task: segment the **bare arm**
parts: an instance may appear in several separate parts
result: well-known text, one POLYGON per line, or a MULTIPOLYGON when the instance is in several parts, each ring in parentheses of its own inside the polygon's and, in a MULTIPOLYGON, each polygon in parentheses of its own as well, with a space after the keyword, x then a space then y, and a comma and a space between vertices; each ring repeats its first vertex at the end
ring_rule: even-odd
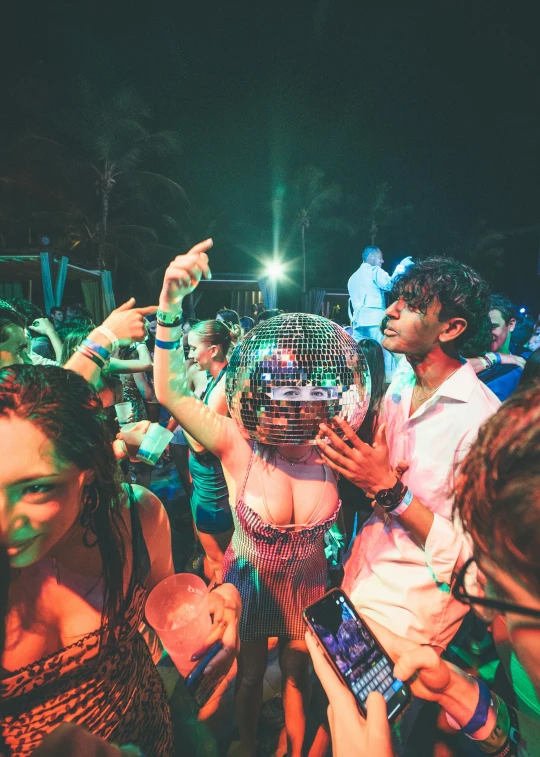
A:
POLYGON ((139 392, 145 401, 152 401, 154 398, 154 396, 152 388, 148 382, 144 373, 133 373, 133 378, 139 392))
POLYGON ((30 327, 31 330, 38 334, 45 335, 50 341, 54 351, 56 361, 61 362, 62 356, 62 349, 63 345, 52 323, 46 318, 40 318, 35 320, 30 327))
MULTIPOLYGON (((142 308, 133 308, 135 301, 133 297, 111 313, 102 324, 115 334, 121 346, 128 345, 135 341, 143 339, 146 333, 144 325, 144 315, 154 312, 157 308, 153 306, 142 308)), ((101 368, 89 358, 77 351, 76 351, 63 367, 78 373, 90 384, 97 385, 101 376, 101 368)), ((110 339, 99 330, 95 329, 89 335, 90 339, 110 351, 111 347, 110 339)))
MULTIPOLYGON (((160 342, 181 342, 182 335, 180 327, 165 327, 158 324, 156 331, 156 346, 154 362, 154 382, 157 399, 166 408, 188 433, 206 449, 220 457, 230 445, 234 426, 232 421, 218 414, 194 396, 189 388, 184 353, 181 345, 175 349, 166 349, 159 346, 160 342)), ((160 299, 160 311, 173 315, 182 313, 182 299, 195 289, 203 273, 209 276, 208 258, 205 251, 211 247, 211 239, 194 246, 188 254, 176 257, 166 271, 160 299)))
POLYGON ((111 358, 107 372, 117 374, 124 373, 124 374, 128 373, 135 374, 152 370, 152 365, 151 361, 148 363, 135 359, 128 359, 124 360, 116 358, 111 358))
POLYGON ((116 358, 111 358, 109 364, 108 373, 138 373, 150 371, 152 370, 152 362, 150 354, 145 344, 139 344, 136 349, 138 357, 137 359, 131 359, 123 360, 116 358))
MULTIPOLYGON (((526 362, 525 359, 517 355, 497 353, 500 357, 500 361, 502 365, 514 365, 523 368, 526 362)), ((471 358, 467 358, 467 362, 472 366, 476 374, 480 373, 488 368, 485 362, 479 357, 473 357, 471 358)))
POLYGON ((161 581, 174 573, 169 519, 162 503, 154 494, 142 486, 134 485, 133 488, 144 538, 148 550, 151 566, 149 575, 146 581, 146 588, 150 590, 161 581))

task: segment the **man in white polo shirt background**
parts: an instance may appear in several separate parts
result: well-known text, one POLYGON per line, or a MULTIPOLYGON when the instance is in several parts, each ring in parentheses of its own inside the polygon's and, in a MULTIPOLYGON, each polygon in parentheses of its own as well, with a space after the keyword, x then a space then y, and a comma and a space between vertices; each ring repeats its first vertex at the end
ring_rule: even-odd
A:
MULTIPOLYGON (((367 246, 362 253, 362 263, 355 273, 351 276, 348 282, 348 288, 352 310, 353 337, 358 341, 363 338, 370 338, 381 343, 383 338, 380 326, 385 314, 385 292, 390 291, 395 280, 411 262, 411 258, 406 258, 398 265, 392 277, 381 267, 384 261, 382 252, 379 247, 367 246)), ((386 379, 390 381, 395 365, 395 361, 390 353, 385 348, 384 353, 386 379)))

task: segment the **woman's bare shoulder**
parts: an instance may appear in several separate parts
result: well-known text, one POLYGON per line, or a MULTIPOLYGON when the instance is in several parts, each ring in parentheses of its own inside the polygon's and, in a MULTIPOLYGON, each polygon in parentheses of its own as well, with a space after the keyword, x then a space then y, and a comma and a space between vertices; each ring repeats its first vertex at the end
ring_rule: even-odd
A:
POLYGON ((151 588, 164 578, 172 574, 173 568, 171 546, 171 533, 169 519, 164 506, 160 499, 148 489, 139 485, 132 485, 133 499, 136 506, 151 564, 151 573, 147 582, 147 588, 151 588))

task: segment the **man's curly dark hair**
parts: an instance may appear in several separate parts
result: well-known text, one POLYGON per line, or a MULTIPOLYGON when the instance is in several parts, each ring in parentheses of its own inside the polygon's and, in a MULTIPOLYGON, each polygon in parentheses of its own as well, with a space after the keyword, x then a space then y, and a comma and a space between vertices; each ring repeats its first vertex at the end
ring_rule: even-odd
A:
POLYGON ((457 348, 474 338, 489 314, 489 298, 490 294, 488 285, 473 268, 454 259, 440 256, 424 259, 407 268, 402 276, 397 279, 393 286, 391 293, 394 299, 402 299, 412 308, 424 313, 436 299, 441 305, 439 320, 443 321, 453 317, 463 317, 467 322, 467 329, 454 340, 457 348))

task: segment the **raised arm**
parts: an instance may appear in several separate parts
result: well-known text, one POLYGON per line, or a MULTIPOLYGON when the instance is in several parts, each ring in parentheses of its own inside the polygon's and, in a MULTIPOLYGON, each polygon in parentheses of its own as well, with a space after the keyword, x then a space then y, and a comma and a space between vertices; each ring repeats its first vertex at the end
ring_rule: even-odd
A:
POLYGON ((111 358, 109 364, 108 373, 127 373, 136 374, 151 371, 153 367, 152 360, 146 344, 142 343, 136 346, 137 358, 133 359, 125 359, 111 358))
POLYGON ((180 324, 183 298, 195 290, 203 274, 208 280, 211 276, 206 251, 213 245, 210 239, 196 245, 185 255, 177 256, 166 271, 159 303, 154 360, 154 387, 158 400, 181 425, 183 429, 206 449, 220 457, 231 444, 234 426, 234 422, 218 414, 193 395, 188 384, 185 358, 181 343, 182 335, 180 324), (166 326, 164 323, 175 324, 166 326))
POLYGON ((131 299, 110 313, 101 326, 94 329, 87 338, 106 351, 101 355, 92 354, 93 350, 75 351, 63 367, 78 373, 90 383, 96 386, 101 376, 101 369, 103 365, 103 356, 119 346, 126 346, 135 341, 141 341, 145 336, 144 315, 155 312, 157 308, 153 306, 142 308, 134 308, 135 300, 131 299), (112 337, 116 339, 117 344, 113 344, 112 337))
POLYGON ((57 333, 52 323, 46 318, 38 318, 30 325, 30 330, 38 334, 47 336, 50 341, 55 354, 55 360, 60 363, 62 358, 62 342, 57 333))

